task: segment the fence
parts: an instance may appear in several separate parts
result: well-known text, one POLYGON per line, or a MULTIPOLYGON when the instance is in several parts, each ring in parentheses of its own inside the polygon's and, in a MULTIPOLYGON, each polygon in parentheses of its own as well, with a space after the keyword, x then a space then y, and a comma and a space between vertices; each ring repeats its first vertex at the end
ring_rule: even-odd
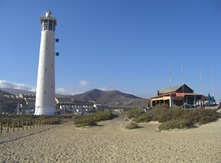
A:
POLYGON ((17 120, 13 121, 7 121, 6 123, 2 122, 0 122, 0 135, 3 134, 3 130, 5 130, 7 134, 8 133, 11 131, 13 132, 17 129, 18 131, 21 130, 29 129, 37 127, 39 127, 51 124, 56 124, 54 123, 58 122, 58 118, 56 117, 52 118, 48 118, 43 120, 35 120, 21 121, 17 120))

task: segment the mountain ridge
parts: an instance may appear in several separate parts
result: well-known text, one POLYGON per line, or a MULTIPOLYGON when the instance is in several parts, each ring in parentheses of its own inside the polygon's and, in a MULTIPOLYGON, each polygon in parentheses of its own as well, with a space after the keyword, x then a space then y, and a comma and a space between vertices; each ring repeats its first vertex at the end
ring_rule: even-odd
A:
POLYGON ((110 107, 134 107, 132 106, 145 107, 146 105, 146 99, 130 94, 121 92, 117 90, 105 91, 104 91, 97 89, 93 89, 83 93, 71 96, 69 96, 75 100, 84 101, 93 101, 100 104, 112 106, 110 107))
MULTIPOLYGON (((115 90, 105 91, 97 89, 93 89, 83 93, 72 95, 60 95, 56 94, 56 97, 68 97, 74 100, 89 102, 87 101, 93 101, 98 104, 105 105, 107 105, 111 107, 145 107, 146 105, 146 99, 130 94, 121 92, 122 91, 115 90)), ((35 92, 31 91, 23 90, 19 89, 7 88, 0 88, 0 90, 16 95, 21 94, 35 94, 35 92)))

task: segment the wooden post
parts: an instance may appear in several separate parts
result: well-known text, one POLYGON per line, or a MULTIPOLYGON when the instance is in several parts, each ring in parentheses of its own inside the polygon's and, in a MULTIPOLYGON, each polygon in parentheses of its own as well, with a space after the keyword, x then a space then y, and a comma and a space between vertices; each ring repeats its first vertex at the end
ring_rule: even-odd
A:
POLYGON ((2 134, 2 122, 0 122, 0 134, 2 134))
POLYGON ((20 124, 18 120, 18 132, 20 128, 20 124))
POLYGON ((12 125, 12 130, 14 133, 14 128, 15 124, 13 120, 12 125))
POLYGON ((22 121, 22 130, 24 130, 24 121, 22 121))
POLYGON ((7 129, 7 133, 9 133, 9 124, 7 120, 7 127, 6 125, 7 129))
POLYGON ((26 129, 28 129, 28 122, 26 120, 26 129))

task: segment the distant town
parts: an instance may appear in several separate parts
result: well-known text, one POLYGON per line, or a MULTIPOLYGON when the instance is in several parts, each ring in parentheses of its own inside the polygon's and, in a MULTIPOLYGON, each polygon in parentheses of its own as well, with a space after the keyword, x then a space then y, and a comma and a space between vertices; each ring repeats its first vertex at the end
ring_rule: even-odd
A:
MULTIPOLYGON (((4 115, 5 114, 21 115, 24 114, 34 114, 35 108, 35 101, 36 97, 34 93, 32 94, 20 94, 16 95, 2 90, 0 88, 0 114, 4 115)), ((110 108, 106 105, 96 104, 92 101, 87 102, 74 100, 70 97, 56 97, 55 100, 56 106, 56 110, 57 110, 56 114, 69 113, 75 114, 79 114, 81 115, 87 112, 92 112, 100 110, 106 110, 110 108)))

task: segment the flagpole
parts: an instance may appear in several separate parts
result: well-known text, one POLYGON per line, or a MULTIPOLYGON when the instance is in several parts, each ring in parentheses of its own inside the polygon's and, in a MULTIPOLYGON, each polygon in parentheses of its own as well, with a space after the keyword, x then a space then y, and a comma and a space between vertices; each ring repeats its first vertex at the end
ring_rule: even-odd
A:
POLYGON ((203 92, 202 89, 203 91, 202 84, 202 66, 200 64, 200 86, 201 94, 203 94, 203 92))
POLYGON ((214 82, 213 71, 213 67, 211 68, 211 72, 212 84, 212 96, 214 96, 214 82))
POLYGON ((182 77, 182 86, 183 100, 183 105, 184 103, 184 76, 183 65, 181 65, 182 77))
POLYGON ((215 99, 214 95, 215 97, 214 90, 214 80, 213 71, 213 67, 211 67, 211 71, 212 85, 212 100, 213 104, 215 100, 213 99, 215 99))
MULTIPOLYGON (((202 65, 200 65, 200 88, 202 97, 201 95, 200 107, 201 105, 202 107, 202 100, 203 102, 202 96, 203 98, 203 92, 202 79, 202 65)), ((203 105, 204 105, 204 104, 203 103, 203 105)))
POLYGON ((171 67, 169 63, 169 79, 170 93, 170 99, 169 104, 170 106, 168 107, 172 107, 172 103, 171 92, 171 67))

